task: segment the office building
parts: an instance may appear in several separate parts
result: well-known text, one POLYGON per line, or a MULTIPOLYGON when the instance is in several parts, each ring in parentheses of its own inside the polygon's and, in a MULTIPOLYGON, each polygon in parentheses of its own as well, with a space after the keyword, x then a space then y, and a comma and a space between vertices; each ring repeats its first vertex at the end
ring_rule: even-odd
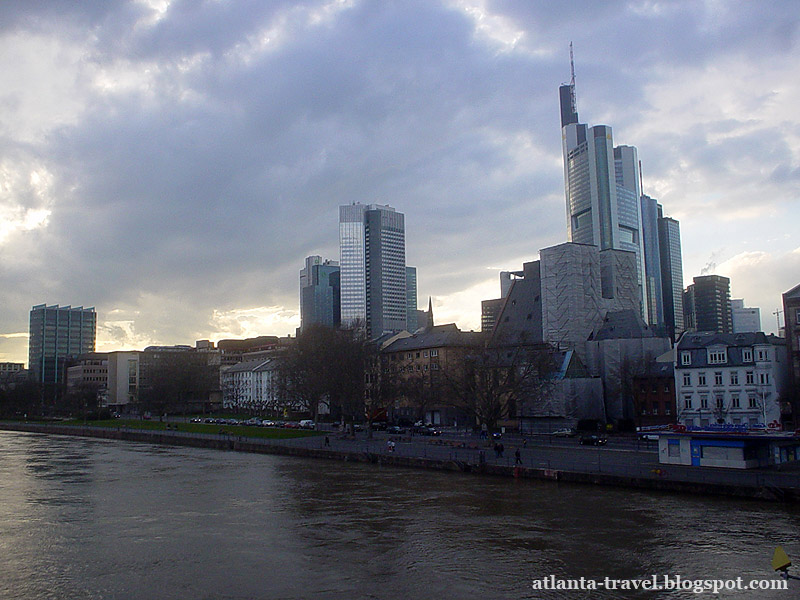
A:
POLYGON ((573 81, 560 87, 562 144, 567 212, 568 242, 598 246, 600 250, 625 250, 633 253, 636 260, 639 295, 639 310, 643 318, 648 319, 645 263, 642 247, 642 221, 640 203, 641 190, 639 161, 636 148, 629 146, 614 147, 611 127, 604 125, 589 126, 578 122, 573 81))
POLYGON ((94 307, 89 308, 41 304, 32 307, 30 314, 29 343, 29 368, 38 382, 44 384, 54 384, 65 383, 65 366, 69 360, 95 350, 97 316, 94 307))
POLYGON ((417 272, 416 267, 407 267, 406 268, 407 324, 407 331, 412 333, 417 330, 420 325, 418 319, 418 301, 417 272))
POLYGON ((732 328, 733 333, 745 333, 758 332, 762 331, 760 312, 760 308, 756 307, 744 307, 744 299, 731 299, 731 306, 732 328))
POLYGON ((732 333, 730 294, 730 282, 729 278, 717 275, 707 275, 693 278, 693 283, 689 286, 684 294, 684 317, 687 330, 701 332, 732 333))
POLYGON ((353 204, 340 207, 339 231, 340 239, 341 320, 343 325, 363 324, 369 337, 375 338, 387 333, 399 332, 407 329, 407 307, 404 215, 390 206, 353 204))
POLYGON ((665 326, 664 307, 661 274, 661 256, 658 229, 660 206, 656 200, 647 195, 642 194, 640 198, 642 221, 643 254, 645 263, 645 291, 647 295, 647 303, 648 311, 647 320, 651 325, 665 326))
POLYGON ((664 321, 668 334, 675 340, 685 330, 684 314, 683 273, 680 228, 679 221, 668 217, 664 217, 662 207, 658 204, 658 241, 660 257, 660 267, 661 287, 664 321))
POLYGON ((305 266, 300 272, 300 302, 301 322, 300 331, 309 326, 316 324, 332 327, 338 327, 341 321, 340 306, 340 268, 338 262, 324 259, 319 256, 308 256, 305 261, 305 266))

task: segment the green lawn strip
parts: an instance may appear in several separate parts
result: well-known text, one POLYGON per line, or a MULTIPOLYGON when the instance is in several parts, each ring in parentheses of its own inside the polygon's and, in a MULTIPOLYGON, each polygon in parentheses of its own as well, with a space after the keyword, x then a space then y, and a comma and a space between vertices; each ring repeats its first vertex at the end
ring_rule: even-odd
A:
MULTIPOLYGON (((195 423, 170 423, 151 420, 110 419, 112 420, 89 421, 86 426, 96 427, 115 428, 121 427, 133 429, 152 430, 161 430, 166 431, 169 424, 172 431, 177 425, 177 430, 191 433, 218 434, 222 432, 237 436, 267 439, 287 439, 320 435, 320 432, 305 430, 277 428, 249 426, 226 425, 195 423)), ((63 424, 79 426, 84 426, 83 421, 74 420, 63 424)))

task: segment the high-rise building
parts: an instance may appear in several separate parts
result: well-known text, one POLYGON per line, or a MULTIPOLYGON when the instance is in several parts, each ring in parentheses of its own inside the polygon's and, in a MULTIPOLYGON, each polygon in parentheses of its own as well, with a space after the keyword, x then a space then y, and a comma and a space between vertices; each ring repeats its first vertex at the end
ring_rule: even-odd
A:
POLYGON ((419 326, 417 314, 418 300, 417 277, 417 272, 416 267, 412 267, 406 266, 406 285, 407 307, 407 331, 412 333, 417 330, 419 326))
POLYGON ((647 295, 648 317, 647 321, 651 324, 661 326, 665 323, 661 276, 661 256, 658 231, 659 205, 657 201, 649 196, 643 194, 640 199, 642 220, 642 236, 646 278, 645 279, 645 290, 647 295))
POLYGON ((760 308, 756 307, 744 307, 744 299, 731 299, 732 333, 750 333, 762 331, 761 323, 760 308))
POLYGON ((683 272, 680 230, 679 221, 668 217, 664 217, 662 208, 658 204, 658 237, 660 260, 661 293, 664 315, 664 323, 670 336, 675 340, 685 330, 684 313, 683 272))
POLYGON ((339 223, 340 241, 341 318, 342 324, 362 323, 370 337, 377 337, 385 333, 401 332, 407 328, 407 307, 404 215, 390 206, 354 204, 341 206, 339 223))
POLYGON ((97 316, 94 307, 89 308, 40 304, 32 307, 30 314, 29 341, 29 367, 38 382, 44 384, 56 384, 65 382, 65 368, 67 361, 95 350, 97 316))
POLYGON ((732 333, 730 294, 730 282, 729 278, 717 275, 708 275, 693 277, 693 283, 687 289, 684 295, 684 314, 686 329, 701 332, 732 333))
POLYGON ((300 272, 300 302, 301 322, 300 331, 313 324, 318 324, 330 327, 338 327, 341 321, 340 306, 340 268, 338 262, 324 259, 319 256, 308 256, 305 261, 305 266, 300 272))
POLYGON ((629 146, 614 147, 611 127, 604 125, 589 126, 578 122, 573 81, 568 85, 562 85, 559 90, 561 106, 562 144, 567 211, 568 242, 595 245, 601 250, 614 249, 629 251, 635 253, 640 289, 640 311, 644 319, 648 317, 645 265, 642 247, 642 221, 640 205, 641 186, 639 161, 636 148, 629 146))

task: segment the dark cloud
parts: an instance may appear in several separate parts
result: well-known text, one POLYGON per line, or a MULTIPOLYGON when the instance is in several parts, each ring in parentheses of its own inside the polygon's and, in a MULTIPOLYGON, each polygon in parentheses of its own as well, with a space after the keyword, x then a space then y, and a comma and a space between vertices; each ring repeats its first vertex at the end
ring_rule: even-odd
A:
MULTIPOLYGON (((771 3, 771 11, 744 3, 487 3, 487 12, 524 36, 513 45, 476 29, 475 19, 458 7, 430 2, 358 2, 325 13, 325 2, 172 2, 160 17, 142 3, 5 3, 0 6, 0 35, 48 37, 80 53, 74 65, 74 100, 80 107, 74 118, 55 123, 41 142, 14 137, 13 115, 24 103, 18 96, 4 95, 0 148, 22 174, 38 161, 53 178, 50 197, 20 184, 14 201, 24 207, 50 209, 47 227, 15 232, 5 243, 16 259, 0 269, 4 284, 0 297, 18 313, 0 324, 0 331, 23 330, 29 306, 40 302, 93 304, 135 326, 108 325, 105 336, 115 340, 155 339, 179 344, 213 329, 212 311, 265 306, 297 308, 297 273, 306 254, 337 255, 337 206, 354 201, 389 203, 406 214, 408 263, 418 266, 421 296, 456 294, 488 278, 487 266, 519 267, 508 261, 535 257, 539 248, 564 241, 564 208, 556 87, 569 76, 568 42, 575 42, 578 77, 578 107, 583 121, 612 123, 618 143, 638 144, 646 175, 661 181, 677 171, 796 187, 798 167, 785 133, 796 124, 747 122, 747 115, 723 116, 688 132, 669 123, 636 139, 625 138, 659 110, 647 85, 672 81, 683 68, 696 73, 720 58, 752 61, 770 54, 796 53, 797 18, 789 3, 771 3), (770 166, 745 165, 754 152, 770 166), (258 46, 269 30, 271 42, 258 46)), ((773 91, 766 90, 741 101, 745 110, 756 112, 775 100, 773 91)))

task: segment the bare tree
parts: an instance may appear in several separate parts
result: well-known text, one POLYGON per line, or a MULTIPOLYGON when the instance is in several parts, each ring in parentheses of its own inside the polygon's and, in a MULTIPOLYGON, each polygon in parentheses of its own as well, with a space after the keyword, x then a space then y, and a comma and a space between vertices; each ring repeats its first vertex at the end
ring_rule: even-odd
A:
POLYGON ((449 365, 445 373, 445 379, 450 390, 449 399, 457 407, 473 417, 477 424, 485 425, 491 430, 496 428, 498 421, 504 418, 516 416, 519 401, 538 402, 550 388, 549 379, 554 369, 552 350, 548 347, 517 346, 487 347, 466 354, 449 365))

